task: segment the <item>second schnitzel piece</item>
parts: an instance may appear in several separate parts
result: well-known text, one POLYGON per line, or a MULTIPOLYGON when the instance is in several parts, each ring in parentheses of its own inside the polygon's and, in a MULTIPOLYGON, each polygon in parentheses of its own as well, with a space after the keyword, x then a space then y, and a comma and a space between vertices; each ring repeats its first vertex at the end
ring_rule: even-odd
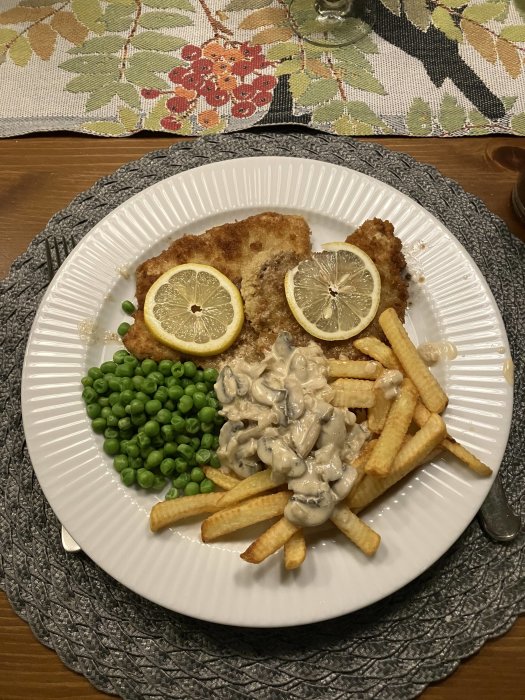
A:
POLYGON ((352 341, 359 337, 371 335, 384 340, 384 335, 378 323, 378 317, 384 309, 393 306, 403 321, 408 298, 408 285, 402 274, 405 264, 401 242, 394 234, 393 227, 388 221, 373 219, 366 222, 347 238, 346 242, 356 245, 369 255, 376 265, 381 278, 381 295, 378 309, 372 322, 359 334, 345 341, 325 341, 315 338, 305 331, 296 320, 287 303, 284 287, 284 279, 287 272, 308 256, 290 252, 281 252, 271 257, 255 256, 243 275, 241 290, 244 299, 246 315, 258 335, 257 347, 262 352, 270 349, 280 331, 288 331, 292 336, 294 345, 303 346, 313 341, 320 345, 326 357, 337 358, 340 354, 353 358, 361 355, 353 348, 352 341))
MULTIPOLYGON (((177 360, 181 358, 180 353, 158 341, 147 328, 142 310, 147 292, 159 276, 171 268, 184 263, 199 263, 213 266, 232 280, 239 287, 245 270, 255 255, 270 257, 279 251, 295 251, 304 258, 311 253, 310 230, 305 218, 298 216, 266 212, 243 220, 215 227, 199 235, 185 235, 175 241, 159 255, 143 262, 136 270, 136 295, 138 302, 138 310, 134 315, 134 323, 123 339, 125 347, 140 360, 146 357, 158 360, 163 358, 177 360)), ((226 352, 209 358, 197 358, 198 364, 203 365, 222 363, 238 356, 250 361, 257 359, 257 337, 247 319, 240 336, 226 352)))
POLYGON ((148 290, 159 276, 174 266, 186 263, 201 263, 213 266, 238 285, 242 278, 244 268, 257 253, 264 252, 269 256, 278 251, 290 250, 307 255, 311 252, 310 230, 306 221, 302 216, 284 215, 273 212, 266 212, 238 221, 217 226, 199 235, 185 235, 177 239, 158 256, 148 259, 136 269, 136 292, 139 308, 142 308, 148 290))

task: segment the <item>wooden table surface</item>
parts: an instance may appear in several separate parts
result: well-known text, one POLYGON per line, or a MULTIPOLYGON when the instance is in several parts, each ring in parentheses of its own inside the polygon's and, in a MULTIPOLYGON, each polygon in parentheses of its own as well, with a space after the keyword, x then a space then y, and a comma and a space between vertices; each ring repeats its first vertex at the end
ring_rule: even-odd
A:
MULTIPOLYGON (((68 134, 52 133, 0 140, 0 277, 6 275, 13 260, 21 253, 54 213, 66 206, 75 196, 118 167, 151 151, 167 147, 178 140, 169 136, 145 134, 123 139, 107 139, 68 134)), ((502 218, 514 234, 525 241, 525 227, 512 212, 510 198, 518 167, 525 167, 525 138, 494 136, 453 139, 424 139, 388 138, 368 139, 437 167, 441 173, 459 182, 465 190, 481 198, 490 210, 502 218)), ((78 700, 92 700, 111 697, 98 691, 83 677, 65 667, 56 654, 37 641, 27 624, 13 612, 4 593, 0 592, 0 699, 7 700, 74 698, 78 700)), ((478 654, 464 661, 450 677, 429 687, 421 696, 426 700, 463 700, 474 697, 480 700, 512 700, 525 697, 525 618, 520 618, 509 632, 500 638, 487 643, 478 654)))

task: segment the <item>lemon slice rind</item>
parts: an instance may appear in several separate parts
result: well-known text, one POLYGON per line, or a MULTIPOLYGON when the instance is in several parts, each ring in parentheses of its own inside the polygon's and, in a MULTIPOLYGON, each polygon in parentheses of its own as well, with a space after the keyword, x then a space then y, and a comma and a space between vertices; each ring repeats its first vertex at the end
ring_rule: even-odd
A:
POLYGON ((344 242, 330 242, 322 245, 323 252, 330 253, 336 253, 340 251, 348 251, 361 260, 364 269, 370 273, 372 280, 372 289, 370 306, 366 314, 360 317, 360 321, 347 330, 339 330, 331 332, 324 331, 307 318, 297 301, 295 291, 295 276, 302 263, 286 273, 285 280, 285 294, 290 309, 297 322, 311 335, 321 340, 336 341, 345 340, 357 335, 371 323, 376 314, 380 302, 381 282, 378 270, 371 258, 357 246, 344 242))
MULTIPOLYGON (((204 356, 216 355, 228 349, 235 341, 241 332, 244 320, 244 312, 242 298, 239 291, 233 282, 217 269, 209 265, 194 263, 187 263, 169 269, 156 280, 147 292, 144 304, 144 321, 151 334, 159 341, 185 355, 204 356), (216 290, 220 290, 222 310, 213 304, 214 296, 203 297, 200 310, 204 317, 209 316, 209 324, 224 326, 224 331, 218 336, 202 342, 180 338, 174 333, 168 331, 159 316, 166 316, 173 305, 166 296, 169 295, 169 286, 176 278, 179 282, 182 274, 193 271, 198 278, 199 273, 206 273, 219 283, 216 290), (160 289, 164 287, 161 302, 157 299, 160 289), (229 301, 224 302, 224 291, 229 297, 229 301), (231 316, 231 320, 224 320, 224 316, 231 316)), ((192 322, 191 310, 195 303, 191 290, 188 289, 187 309, 183 310, 190 323, 192 322)), ((200 329, 207 324, 199 323, 200 329)), ((180 310, 180 299, 178 299, 178 310, 180 310)))

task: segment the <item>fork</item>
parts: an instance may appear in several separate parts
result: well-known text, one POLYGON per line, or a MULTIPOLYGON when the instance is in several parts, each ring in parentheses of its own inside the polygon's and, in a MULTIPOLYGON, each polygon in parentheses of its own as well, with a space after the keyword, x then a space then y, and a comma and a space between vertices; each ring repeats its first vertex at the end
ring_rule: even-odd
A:
MULTIPOLYGON (((57 271, 76 244, 72 237, 68 239, 63 235, 58 237, 52 237, 52 244, 49 239, 45 239, 46 259, 48 272, 49 282, 51 282, 57 271), (55 266, 54 259, 57 261, 55 266)), ((82 551, 80 547, 65 528, 61 525, 61 539, 63 548, 67 552, 77 552, 82 551)))

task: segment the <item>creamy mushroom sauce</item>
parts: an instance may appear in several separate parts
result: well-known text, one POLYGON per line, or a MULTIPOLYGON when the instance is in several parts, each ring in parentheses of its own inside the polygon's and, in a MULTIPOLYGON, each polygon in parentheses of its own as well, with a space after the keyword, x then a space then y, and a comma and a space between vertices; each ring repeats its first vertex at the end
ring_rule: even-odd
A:
POLYGON ((319 525, 329 519, 335 505, 348 494, 356 477, 356 471, 351 464, 370 434, 365 423, 357 425, 355 416, 350 410, 334 407, 329 403, 334 392, 327 383, 327 362, 319 346, 312 342, 308 346, 294 348, 289 333, 280 333, 272 349, 259 364, 238 360, 222 368, 215 385, 217 396, 223 406, 222 413, 227 419, 220 432, 218 454, 222 464, 243 478, 270 466, 275 484, 286 484, 293 493, 284 513, 288 520, 299 526, 319 525))
POLYGON ((379 378, 374 381, 374 388, 382 391, 385 398, 388 399, 393 399, 399 394, 399 387, 402 383, 403 377, 402 373, 398 370, 390 370, 383 370, 379 378))

